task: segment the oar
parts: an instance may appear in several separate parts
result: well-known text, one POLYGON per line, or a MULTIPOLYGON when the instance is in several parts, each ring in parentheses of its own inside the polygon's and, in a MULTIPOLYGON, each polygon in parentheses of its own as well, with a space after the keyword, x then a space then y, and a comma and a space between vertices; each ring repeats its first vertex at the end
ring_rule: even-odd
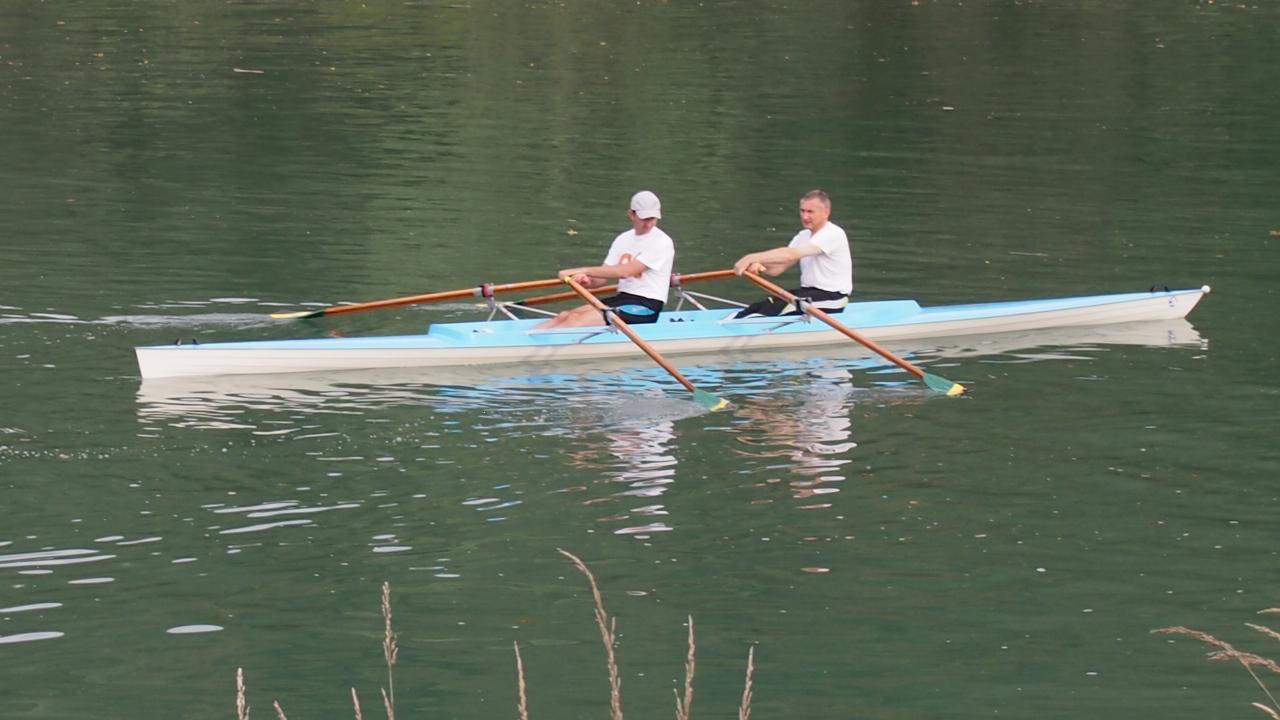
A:
POLYGON ((767 291, 794 305, 855 341, 863 345, 923 381, 930 388, 950 396, 957 396, 965 393, 965 388, 959 384, 938 376, 926 373, 914 365, 900 358, 871 340, 836 320, 822 310, 812 306, 810 302, 801 300, 786 290, 752 272, 748 271, 742 274, 767 291))
MULTIPOLYGON (((579 297, 578 293, 574 291, 568 291, 557 293, 544 295, 528 298, 513 302, 514 305, 526 307, 552 303, 570 299, 574 299, 579 297)), ((586 289, 594 295, 606 295, 611 294, 617 291, 618 285, 603 286, 605 287, 586 289)))
POLYGON ((555 286, 560 283, 559 278, 503 284, 487 284, 475 287, 446 291, 354 304, 332 306, 310 311, 284 312, 272 313, 270 317, 278 319, 299 319, 370 310, 406 305, 440 301, 469 296, 488 297, 496 292, 507 292, 536 289, 555 286))
MULTIPOLYGON (((684 274, 672 274, 671 285, 678 285, 690 282, 730 277, 734 274, 732 269, 684 274)), ((518 301, 514 304, 524 306, 532 306, 561 301, 578 297, 575 291, 565 292, 533 297, 518 301)), ((610 285, 605 287, 590 289, 589 292, 598 295, 609 294, 617 291, 618 285, 610 285)))
POLYGON ((694 401, 711 411, 722 410, 728 406, 727 400, 697 388, 646 341, 641 338, 616 312, 606 306, 589 291, 571 277, 565 276, 562 281, 571 286, 574 291, 587 302, 608 316, 611 325, 624 333, 637 346, 688 390, 692 393, 694 401))

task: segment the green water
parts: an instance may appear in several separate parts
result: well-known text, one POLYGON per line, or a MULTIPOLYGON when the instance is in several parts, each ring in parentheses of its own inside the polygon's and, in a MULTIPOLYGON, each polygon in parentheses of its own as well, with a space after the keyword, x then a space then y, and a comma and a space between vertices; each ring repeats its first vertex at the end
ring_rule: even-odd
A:
MULTIPOLYGON (((624 709, 630 717, 666 717, 683 674, 687 616, 694 616, 698 659, 693 717, 731 717, 741 696, 747 648, 756 647, 754 718, 1221 717, 1263 697, 1242 669, 1205 663, 1200 647, 1148 634, 1175 623, 1209 630, 1247 650, 1275 651, 1242 625, 1276 603, 1276 292, 1280 9, 1270 3, 810 2, 469 3, 103 3, 76 1, 0 5, 0 716, 19 718, 233 718, 235 668, 245 668, 254 716, 350 717, 350 687, 358 689, 366 718, 382 716, 380 583, 390 581, 400 652, 395 684, 398 716, 475 718, 515 714, 514 641, 521 644, 532 718, 605 717, 609 687, 586 581, 555 549, 569 549, 591 565, 618 626, 624 709), (912 360, 973 390, 959 401, 932 396, 898 374, 842 351, 677 362, 697 385, 733 401, 731 412, 701 415, 675 382, 645 361, 488 374, 362 373, 157 386, 139 382, 131 348, 175 340, 402 332, 483 313, 468 302, 412 307, 292 324, 266 318, 274 311, 542 277, 602 258, 636 188, 658 192, 681 272, 723 269, 744 252, 785 242, 797 228, 796 199, 812 186, 827 189, 856 246, 858 296, 945 303, 1213 285, 1187 326, 976 339, 912 350, 912 360)), ((704 289, 741 300, 757 293, 732 280, 704 289)))

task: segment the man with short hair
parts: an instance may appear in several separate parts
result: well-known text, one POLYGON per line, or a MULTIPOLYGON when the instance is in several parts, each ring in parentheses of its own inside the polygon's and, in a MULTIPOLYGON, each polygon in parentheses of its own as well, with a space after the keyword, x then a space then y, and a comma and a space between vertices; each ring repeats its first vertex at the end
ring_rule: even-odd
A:
MULTIPOLYGON (((643 190, 632 195, 628 215, 633 227, 615 238, 603 264, 598 266, 567 268, 559 271, 559 277, 571 277, 586 289, 600 287, 615 279, 618 283, 618 293, 601 300, 628 324, 655 323, 667 300, 675 252, 673 239, 656 226, 661 216, 661 205, 658 197, 651 191, 643 190)), ((535 326, 534 330, 604 325, 607 321, 603 313, 591 305, 584 304, 535 326)))
MULTIPOLYGON (((800 298, 811 301, 814 307, 829 313, 840 313, 848 303, 853 283, 853 264, 849 241, 844 230, 829 220, 831 209, 830 198, 822 189, 808 191, 801 199, 799 213, 803 229, 795 235, 788 245, 745 255, 734 264, 734 272, 740 276, 746 271, 773 276, 780 274, 798 262, 801 270, 801 287, 789 291, 800 298)), ((771 316, 803 313, 800 309, 788 302, 772 296, 765 300, 749 305, 734 317, 741 318, 754 315, 771 316)))

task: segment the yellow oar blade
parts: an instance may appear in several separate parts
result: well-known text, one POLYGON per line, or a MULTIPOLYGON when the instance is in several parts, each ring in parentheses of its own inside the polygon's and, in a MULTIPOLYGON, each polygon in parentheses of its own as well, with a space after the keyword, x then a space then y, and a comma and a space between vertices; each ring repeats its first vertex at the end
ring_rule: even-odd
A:
POLYGON ((727 409, 730 405, 728 401, 723 398, 696 388, 693 394, 693 398, 696 403, 710 411, 715 412, 721 411, 727 409))
POLYGON ((928 387, 936 391, 941 392, 950 397, 960 396, 966 392, 966 387, 942 377, 928 373, 926 372, 922 378, 928 387))

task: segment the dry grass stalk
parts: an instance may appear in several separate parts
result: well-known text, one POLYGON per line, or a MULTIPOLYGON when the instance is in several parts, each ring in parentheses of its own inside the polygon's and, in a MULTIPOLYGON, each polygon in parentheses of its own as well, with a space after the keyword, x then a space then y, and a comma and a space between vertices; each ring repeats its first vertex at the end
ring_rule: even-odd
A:
POLYGON ((1228 652, 1237 652, 1231 645, 1212 636, 1207 633, 1182 626, 1173 626, 1169 627, 1159 628, 1151 631, 1152 634, 1171 635, 1181 635, 1190 637, 1204 643, 1228 652))
POLYGON ((398 648, 395 635, 392 630, 392 616, 390 598, 390 587, 388 582, 384 582, 382 586, 382 612, 384 620, 384 633, 383 648, 388 676, 388 688, 383 691, 384 703, 387 713, 388 720, 394 720, 394 690, 393 671, 398 655, 398 648))
MULTIPOLYGON (((595 620, 605 649, 611 690, 611 720, 623 720, 621 705, 621 681, 615 651, 617 642, 616 619, 608 615, 597 583, 592 572, 581 559, 565 550, 557 549, 586 576, 593 595, 595 620)), ((383 652, 388 674, 388 687, 380 689, 388 720, 395 720, 394 697, 394 670, 398 657, 398 644, 393 630, 389 582, 382 585, 382 612, 384 620, 383 652)), ((1151 631, 1155 633, 1188 635, 1220 649, 1209 656, 1214 659, 1237 659, 1252 674, 1251 664, 1261 664, 1280 674, 1280 669, 1270 660, 1236 650, 1231 646, 1205 633, 1181 627, 1172 627, 1151 631)), ((696 649, 693 617, 688 615, 688 648, 685 665, 684 697, 674 690, 677 720, 689 720, 693 696, 696 649)), ((518 720, 528 720, 527 691, 522 658, 518 643, 513 643, 516 660, 518 687, 518 720)), ((739 711, 739 720, 750 720, 754 666, 754 646, 749 649, 744 690, 739 711)), ((236 706, 237 720, 249 720, 249 707, 247 703, 243 669, 236 668, 236 706)), ((350 688, 355 720, 364 720, 356 688, 350 688)), ((279 701, 272 703, 279 720, 287 720, 279 701)), ((1254 703, 1279 720, 1280 715, 1270 708, 1254 703)), ((1280 635, 1261 626, 1250 626, 1274 636, 1280 635)))
POLYGON ((390 698, 386 689, 381 689, 381 694, 384 704, 384 706, 388 720, 394 720, 395 716, 393 703, 390 698))
POLYGON ((1260 703, 1254 702, 1252 705, 1268 714, 1274 720, 1280 720, 1280 713, 1265 705, 1260 703))
POLYGON ((1218 649, 1208 654, 1209 659, 1217 661, 1228 661, 1235 660, 1240 662, 1247 668, 1254 665, 1263 667, 1276 674, 1280 674, 1280 666, 1275 661, 1250 653, 1237 650, 1230 644, 1202 631, 1195 630, 1180 626, 1153 629, 1152 634, 1183 635, 1197 640, 1218 649))
POLYGON ((351 694, 354 710, 354 716, 355 720, 362 720, 362 715, 357 693, 353 686, 351 689, 351 694))
POLYGON ((526 686, 522 660, 518 644, 518 642, 513 642, 516 663, 518 690, 518 716, 520 720, 528 720, 526 686))
POLYGON ((571 560, 575 565, 587 578, 592 591, 595 607, 595 618, 605 648, 611 691, 610 695, 612 720, 623 720, 620 698, 621 680, 619 674, 614 647, 616 640, 616 620, 609 617, 605 610, 602 598, 593 574, 582 560, 567 551, 557 548, 560 553, 571 560))
MULTIPOLYGON (((237 668, 236 677, 236 711, 238 720, 249 720, 249 707, 247 703, 245 682, 242 668, 237 668)), ((288 720, 278 701, 274 701, 273 706, 279 720, 288 720)))
MULTIPOLYGON (((1276 674, 1280 674, 1280 666, 1275 661, 1250 653, 1237 650, 1230 644, 1202 631, 1195 630, 1180 626, 1153 629, 1153 634, 1183 635, 1200 641, 1217 649, 1206 655, 1212 661, 1229 661, 1234 660, 1240 663, 1251 676, 1276 709, 1280 709, 1280 704, 1251 667, 1255 665, 1264 667, 1276 674)), ((1272 712, 1271 708, 1254 703, 1254 705, 1266 708, 1268 712, 1272 712)), ((1256 629, 1263 626, 1250 626, 1256 629)))
POLYGON ((1248 664, 1241 661, 1243 666, 1255 681, 1270 701, 1275 708, 1280 708, 1280 704, 1277 704, 1276 698, 1274 696, 1248 664))
POLYGON ((749 720, 751 708, 752 696, 752 680, 754 668, 754 645, 749 650, 747 664, 745 684, 741 704, 739 710, 739 720, 749 720))
POLYGON ((1268 627, 1250 623, 1246 623, 1246 626, 1262 634, 1275 639, 1280 640, 1280 633, 1268 627))
POLYGON ((236 711, 238 720, 249 720, 249 708, 246 698, 245 686, 243 672, 243 668, 237 668, 236 677, 236 711))
POLYGON ((1217 661, 1226 661, 1235 660, 1241 662, 1247 669, 1251 666, 1260 666, 1265 668, 1275 674, 1280 674, 1280 666, 1273 660, 1259 656, 1255 654, 1241 651, 1229 651, 1219 650, 1208 654, 1209 659, 1217 661))
POLYGON ((676 696, 676 720, 688 720, 693 697, 693 679, 695 671, 695 643, 694 624, 691 614, 688 618, 688 648, 685 665, 685 678, 683 703, 678 693, 673 689, 676 696))

